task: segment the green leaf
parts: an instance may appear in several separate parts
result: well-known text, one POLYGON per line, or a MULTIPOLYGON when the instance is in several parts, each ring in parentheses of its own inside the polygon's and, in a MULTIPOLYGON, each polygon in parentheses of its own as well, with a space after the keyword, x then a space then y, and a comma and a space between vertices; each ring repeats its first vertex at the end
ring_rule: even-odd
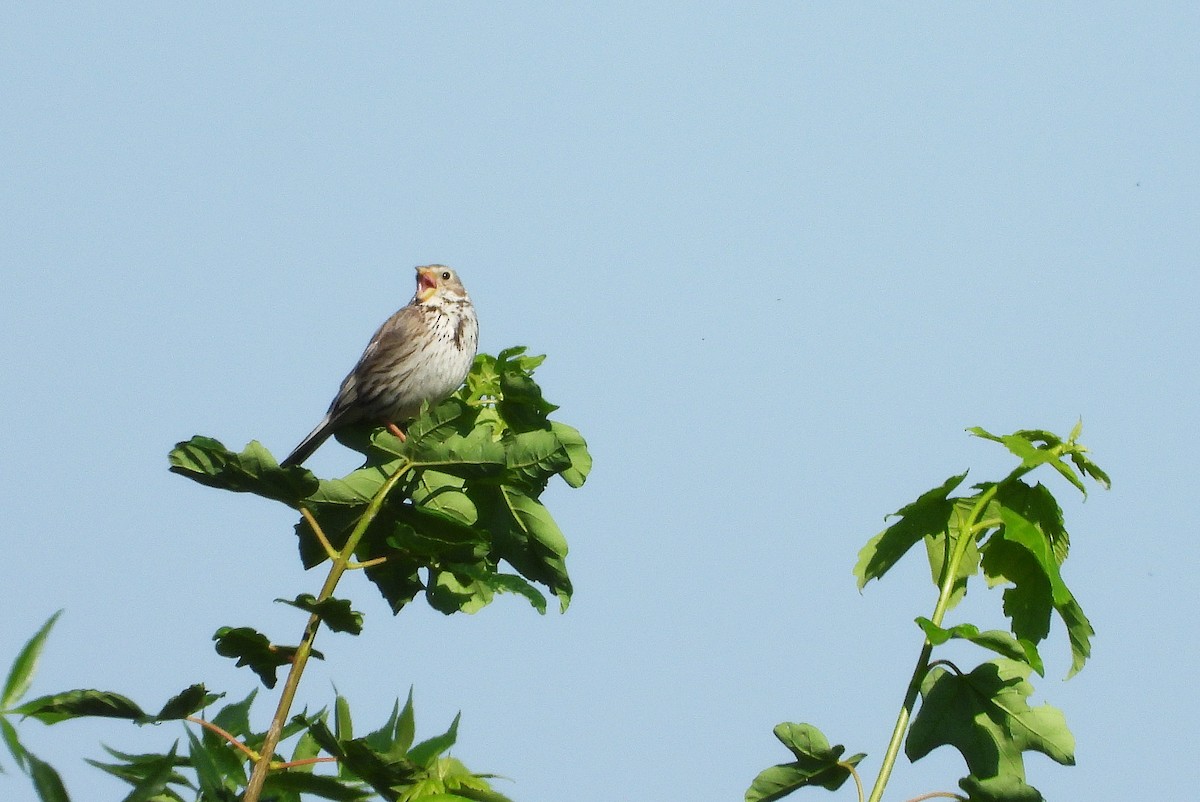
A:
POLYGON ((948 495, 961 484, 968 474, 964 473, 949 478, 941 485, 922 494, 917 500, 893 514, 901 519, 868 541, 859 554, 859 559, 854 571, 860 591, 871 579, 879 579, 913 546, 927 536, 941 534, 947 529, 955 504, 948 495))
POLYGON ((170 752, 159 761, 132 790, 130 794, 125 797, 124 802, 151 802, 156 799, 166 790, 168 781, 175 775, 174 769, 176 764, 176 746, 172 746, 170 752))
POLYGON ((474 524, 478 519, 478 513, 473 502, 462 490, 465 482, 462 478, 436 470, 428 469, 420 471, 411 493, 413 503, 466 526, 474 524))
POLYGON ((207 693, 204 684, 194 684, 171 699, 164 705, 158 714, 149 719, 146 723, 156 723, 171 720, 184 719, 205 708, 224 696, 224 694, 213 694, 207 693))
POLYGON ((15 712, 34 718, 48 725, 74 718, 85 717, 98 717, 119 718, 137 721, 148 717, 136 703, 121 695, 109 692, 81 689, 40 697, 18 707, 15 712))
POLYGON ((444 733, 426 740, 409 749, 407 755, 408 760, 420 767, 427 767, 444 752, 455 744, 457 739, 457 730, 461 716, 459 712, 455 717, 449 729, 444 733))
POLYGON ((1030 666, 1040 675, 1044 675, 1044 666, 1035 645, 1027 640, 1021 640, 1002 630, 981 631, 973 624, 961 624, 948 629, 939 627, 927 618, 919 617, 915 620, 933 645, 940 645, 951 639, 963 639, 1006 657, 1023 662, 1030 666))
MULTIPOLYGON (((1072 666, 1067 676, 1072 676, 1082 668, 1090 653, 1090 640, 1094 630, 1062 578, 1053 546, 1048 536, 1020 513, 1008 507, 1002 507, 1000 513, 1004 526, 985 545, 985 551, 990 551, 998 540, 1021 546, 1033 559, 1032 565, 1027 561, 1021 561, 1019 575, 1027 581, 1030 576, 1040 573, 1046 584, 1038 581, 1034 592, 1040 594, 1028 600, 1045 605, 1044 590, 1048 585, 1050 601, 1067 627, 1072 651, 1072 666)), ((1019 637, 1023 635, 1014 619, 1012 632, 1019 637)), ((1032 643, 1038 642, 1042 638, 1026 636, 1032 643)), ((1004 575, 1007 580, 1016 582, 1015 577, 1004 575)), ((1009 610, 1008 596, 1006 592, 1006 614, 1009 610)), ((1012 562, 1010 554, 1006 565, 1012 562)), ((1012 570, 1006 567, 1000 570, 1012 570)))
POLYGON ((351 609, 351 603, 347 600, 328 598, 319 602, 312 594, 299 594, 293 601, 280 598, 274 601, 295 607, 315 615, 333 632, 348 632, 353 635, 361 634, 363 624, 363 614, 351 609))
POLYGON ((572 467, 572 461, 564 445, 552 431, 536 430, 518 434, 504 442, 507 472, 505 481, 509 484, 517 485, 539 495, 550 477, 572 467))
POLYGON ((244 699, 239 702, 227 704, 212 718, 212 722, 236 737, 242 737, 250 734, 249 711, 257 694, 258 690, 254 688, 244 699))
POLYGON ((1027 701, 1033 690, 1028 681, 1030 667, 1014 660, 999 658, 981 665, 968 674, 961 675, 938 668, 929 671, 921 685, 922 704, 910 727, 905 749, 910 760, 918 760, 938 746, 951 745, 961 753, 973 776, 982 779, 1000 777, 1025 782, 1023 751, 1039 751, 1063 765, 1074 765, 1074 740, 1060 711, 1047 705, 1031 708, 1027 701))
MULTIPOLYGON (((933 585, 940 589, 943 574, 947 561, 952 557, 965 522, 969 517, 977 497, 956 498, 946 529, 939 533, 926 535, 924 539, 933 585)), ((947 609, 952 609, 966 596, 968 580, 979 572, 980 555, 974 535, 968 535, 970 539, 957 566, 947 609)))
POLYGON ((1035 788, 1014 777, 995 777, 984 780, 969 775, 959 781, 960 787, 967 792, 969 802, 1043 802, 1044 798, 1035 788))
MULTIPOLYGON (((216 643, 215 649, 221 656, 237 658, 236 666, 248 666, 255 672, 266 687, 273 688, 277 680, 277 668, 292 663, 297 647, 279 646, 271 643, 265 636, 249 627, 232 628, 228 627, 220 627, 212 638, 216 643)), ((312 649, 311 655, 319 660, 324 656, 312 649)))
POLYGON ((1051 492, 1040 483, 1031 486, 1019 480, 1005 482, 998 486, 996 496, 996 503, 1028 520, 1050 544, 1057 563, 1061 564, 1068 556, 1070 543, 1068 534, 1065 528, 1062 510, 1051 492))
POLYGON ((393 757, 400 757, 406 755, 415 738, 415 715, 413 703, 413 691, 411 685, 406 702, 396 723, 393 743, 389 755, 393 757))
POLYGON ((212 757, 191 729, 186 730, 189 741, 189 763, 196 773, 200 790, 208 799, 217 800, 230 799, 234 796, 226 789, 220 772, 212 757))
POLYGON ((353 739, 353 728, 349 704, 344 696, 337 694, 335 698, 335 734, 339 741, 347 741, 353 739))
POLYGON ((858 754, 844 760, 840 756, 846 751, 843 745, 830 746, 824 735, 813 725, 784 722, 775 727, 774 734, 795 756, 795 762, 773 766, 759 773, 745 794, 745 802, 773 802, 803 787, 814 786, 833 791, 838 789, 851 776, 849 767, 856 766, 866 755, 858 754))
POLYGON ((18 654, 11 667, 0 695, 0 710, 8 710, 25 694, 32 682, 46 640, 50 631, 63 612, 60 610, 51 616, 42 626, 26 643, 18 654))
POLYGON ((28 772, 27 761, 28 752, 20 742, 16 730, 4 716, 0 716, 0 735, 3 739, 7 748, 20 769, 24 771, 28 772))
POLYGON ((582 487, 592 468, 592 460, 585 441, 581 434, 574 428, 557 421, 551 421, 551 430, 565 448, 570 463, 569 467, 561 471, 561 475, 568 485, 574 488, 582 487))
POLYGON ((70 798, 57 771, 51 766, 30 753, 26 753, 29 773, 39 800, 43 802, 70 802, 70 798))
POLYGON ((507 463, 505 447, 493 439, 490 431, 483 427, 476 427, 465 436, 456 433, 439 442, 425 439, 414 445, 412 457, 415 465, 424 468, 438 468, 459 477, 468 478, 499 477, 503 472, 507 463))
POLYGON ((365 789, 352 785, 333 777, 292 769, 287 771, 274 771, 270 773, 264 787, 264 798, 270 798, 279 793, 299 794, 343 802, 352 802, 370 797, 370 792, 365 789))
POLYGON ((518 528, 559 557, 565 557, 568 549, 565 537, 554 521, 549 512, 541 503, 526 495, 518 489, 507 485, 501 485, 501 491, 511 514, 518 528))
POLYGON ((179 443, 169 454, 170 470, 207 486, 238 492, 248 492, 296 507, 306 497, 316 491, 319 483, 309 470, 299 466, 280 467, 271 454, 258 441, 251 441, 240 454, 231 452, 216 439, 195 435, 191 440, 179 443))
MULTIPOLYGON (((89 759, 86 762, 112 776, 118 778, 131 785, 136 786, 158 771, 167 755, 155 753, 137 755, 124 753, 104 746, 105 751, 121 762, 109 764, 89 759)), ((186 787, 190 786, 189 780, 175 770, 168 779, 168 786, 172 783, 186 787)), ((161 799, 173 802, 182 802, 181 797, 168 787, 163 791, 161 799)), ((186 758, 176 755, 174 759, 174 765, 176 769, 190 764, 186 758)))
POLYGON ((450 564, 436 570, 431 568, 432 578, 427 593, 431 606, 443 613, 449 614, 460 611, 468 613, 477 612, 492 601, 496 592, 514 593, 522 596, 543 615, 546 610, 546 598, 523 578, 509 574, 497 573, 493 568, 480 565, 464 565, 450 564))

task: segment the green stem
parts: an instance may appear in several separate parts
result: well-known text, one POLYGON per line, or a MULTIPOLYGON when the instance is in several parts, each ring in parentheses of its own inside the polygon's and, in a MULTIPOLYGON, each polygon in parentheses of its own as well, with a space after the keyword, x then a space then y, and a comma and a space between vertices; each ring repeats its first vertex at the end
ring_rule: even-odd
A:
MULTIPOLYGON (((258 802, 274 752, 278 744, 306 664, 312 652, 313 643, 321 621, 315 614, 310 616, 301 641, 297 648, 274 716, 268 728, 259 758, 255 765, 243 797, 243 802, 258 802)), ((389 477, 372 499, 366 510, 351 533, 344 547, 333 560, 328 574, 317 598, 318 602, 330 597, 350 562, 354 552, 369 526, 380 510, 388 494, 403 475, 413 467, 413 462, 406 460, 389 477)))
MULTIPOLYGON (((899 754, 900 748, 919 694, 920 687, 928 670, 933 644, 926 637, 906 690, 905 696, 886 750, 880 770, 868 802, 880 802, 882 795, 899 754)), ((940 627, 951 600, 959 566, 969 544, 975 538, 974 526, 999 488, 999 483, 993 485, 981 494, 965 521, 960 521, 958 527, 959 533, 951 556, 944 567, 937 601, 930 620, 940 627)), ((1004 482, 1020 474, 1015 471, 1004 482)))

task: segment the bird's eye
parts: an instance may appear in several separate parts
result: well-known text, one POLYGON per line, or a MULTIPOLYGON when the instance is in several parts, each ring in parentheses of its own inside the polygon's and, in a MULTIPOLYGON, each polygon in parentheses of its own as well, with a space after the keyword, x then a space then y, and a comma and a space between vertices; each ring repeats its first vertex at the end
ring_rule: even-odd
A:
POLYGON ((446 281, 450 280, 451 276, 451 271, 444 271, 441 275, 442 280, 446 281))

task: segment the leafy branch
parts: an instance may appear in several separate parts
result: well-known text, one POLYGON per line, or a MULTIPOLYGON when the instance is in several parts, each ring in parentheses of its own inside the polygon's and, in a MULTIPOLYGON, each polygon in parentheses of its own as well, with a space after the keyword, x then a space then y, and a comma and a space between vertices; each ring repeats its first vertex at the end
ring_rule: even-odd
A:
MULTIPOLYGON (((255 802, 265 795, 282 802, 299 802, 301 792, 332 799, 361 799, 373 792, 386 800, 463 799, 503 802, 505 798, 445 752, 456 742, 458 718, 444 734, 413 746, 412 699, 371 736, 354 738, 348 701, 337 696, 332 730, 324 713, 291 715, 295 696, 309 659, 322 657, 313 647, 320 627, 357 636, 363 630, 363 615, 334 594, 347 570, 362 570, 396 614, 422 593, 431 606, 446 614, 478 611, 500 593, 515 593, 544 615, 547 604, 539 585, 555 596, 564 612, 573 591, 565 566, 567 540, 540 499, 551 478, 559 475, 570 487, 582 486, 592 466, 585 442, 577 430, 548 416, 558 408, 546 401, 531 374, 544 358, 513 349, 477 357, 463 389, 436 407, 423 409, 402 440, 386 428, 363 426, 338 433, 339 441, 363 455, 363 465, 342 478, 323 480, 301 466, 284 467, 257 441, 235 453, 213 438, 198 436, 177 445, 169 454, 170 470, 209 487, 253 494, 286 505, 300 513, 295 529, 300 559, 307 569, 328 561, 328 571, 318 592, 277 600, 309 614, 297 645, 280 645, 251 627, 221 627, 214 636, 216 651, 251 669, 266 688, 274 688, 280 667, 288 670, 272 719, 264 733, 252 732, 247 714, 254 695, 205 719, 197 714, 221 697, 196 684, 167 703, 159 714, 149 715, 125 696, 86 689, 37 699, 11 710, 49 724, 83 716, 122 718, 141 724, 182 719, 200 727, 200 736, 188 728, 188 751, 138 756, 112 752, 118 763, 94 765, 134 785, 134 798, 182 799, 170 786, 196 787, 202 800, 255 802), (338 776, 312 774, 315 763, 337 762, 338 776), (281 742, 299 738, 290 760, 278 754, 281 742), (181 767, 193 770, 195 784, 179 773, 181 767)), ((10 723, 0 715, 0 733, 45 800, 67 800, 58 775, 23 749, 10 723)), ((20 657, 3 697, 9 702, 23 693, 53 618, 20 657)))
MULTIPOLYGON (((1069 538, 1057 500, 1043 484, 1029 484, 1025 476, 1046 465, 1086 496, 1085 478, 1109 488, 1111 482, 1078 441, 1081 428, 1078 424, 1065 440, 1045 430, 1024 430, 1000 437, 979 428, 968 430, 975 436, 1004 445, 1020 463, 1000 481, 976 484, 969 495, 952 496, 966 479, 966 473, 952 476, 895 513, 897 520, 864 545, 854 571, 860 590, 871 580, 880 578, 918 543, 923 541, 938 594, 930 618, 917 618, 924 639, 868 802, 881 800, 902 745, 909 760, 917 760, 941 744, 954 746, 964 757, 970 773, 958 783, 968 796, 939 791, 921 798, 941 796, 981 802, 1029 802, 1043 798, 1025 779, 1022 752, 1036 750, 1065 765, 1073 764, 1074 743, 1061 712, 1047 705, 1031 709, 1026 701, 1033 691, 1027 677, 1045 671, 1037 645, 1049 635, 1051 614, 1057 614, 1066 628, 1072 659, 1068 677, 1080 671, 1090 654, 1093 628, 1062 577, 1060 567, 1069 553, 1069 538), (981 574, 990 586, 1004 585, 1002 608, 1010 629, 982 631, 970 622, 943 628, 944 617, 965 596, 969 579, 981 574), (956 638, 1000 655, 965 674, 949 661, 930 659, 936 647, 956 638)), ((747 802, 770 802, 808 785, 835 790, 851 774, 839 761, 844 746, 829 747, 823 735, 811 725, 780 724, 775 735, 798 757, 796 762, 767 769, 758 776, 745 795, 747 802)), ((865 754, 847 760, 856 766, 865 754)))

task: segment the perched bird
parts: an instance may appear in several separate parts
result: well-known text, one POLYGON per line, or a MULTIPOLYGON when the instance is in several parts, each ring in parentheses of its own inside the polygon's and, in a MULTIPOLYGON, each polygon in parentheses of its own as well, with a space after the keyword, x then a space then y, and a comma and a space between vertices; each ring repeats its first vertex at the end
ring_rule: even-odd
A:
POLYGON ((336 430, 361 421, 385 424, 402 438, 403 434, 397 427, 417 415, 424 401, 436 404, 450 395, 463 383, 477 352, 478 322, 471 300, 455 272, 442 264, 417 267, 417 290, 411 301, 388 319, 374 334, 362 355, 345 380, 323 419, 280 465, 300 465, 336 430))

